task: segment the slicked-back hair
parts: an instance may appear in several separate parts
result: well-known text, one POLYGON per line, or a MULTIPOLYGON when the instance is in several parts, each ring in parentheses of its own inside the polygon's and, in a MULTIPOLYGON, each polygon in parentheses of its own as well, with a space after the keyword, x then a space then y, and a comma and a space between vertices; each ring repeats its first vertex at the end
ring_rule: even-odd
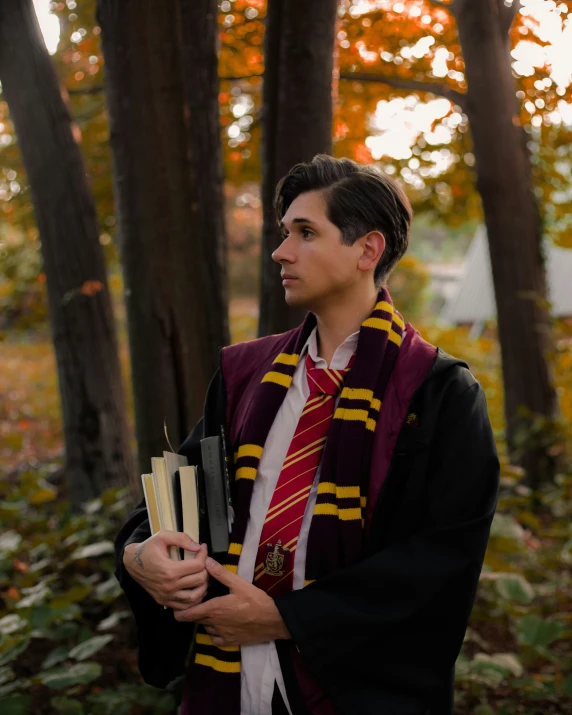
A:
POLYGON ((299 195, 311 191, 322 190, 326 205, 326 214, 330 222, 339 228, 342 234, 341 243, 349 246, 369 232, 378 230, 385 237, 386 247, 374 271, 374 279, 377 287, 384 284, 391 271, 407 250, 412 212, 410 202, 398 183, 372 166, 361 165, 347 158, 337 159, 325 154, 318 154, 311 161, 297 164, 278 183, 274 199, 274 206, 278 221, 282 220, 290 205, 299 195))

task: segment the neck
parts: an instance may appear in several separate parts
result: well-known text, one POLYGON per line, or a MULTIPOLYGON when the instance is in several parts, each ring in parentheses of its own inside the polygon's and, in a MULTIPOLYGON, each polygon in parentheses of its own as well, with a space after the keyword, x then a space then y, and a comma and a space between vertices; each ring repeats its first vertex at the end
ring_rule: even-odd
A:
POLYGON ((317 323, 317 338, 318 356, 325 360, 329 365, 336 350, 348 337, 359 330, 362 323, 372 312, 377 301, 378 291, 373 285, 367 291, 351 296, 344 295, 338 301, 333 301, 327 306, 315 312, 317 323))

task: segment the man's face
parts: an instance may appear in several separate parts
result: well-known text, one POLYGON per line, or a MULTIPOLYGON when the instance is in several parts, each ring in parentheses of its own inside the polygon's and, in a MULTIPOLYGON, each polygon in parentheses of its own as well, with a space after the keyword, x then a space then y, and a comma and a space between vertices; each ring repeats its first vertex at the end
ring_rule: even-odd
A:
POLYGON ((336 301, 355 286, 362 275, 357 266, 364 249, 359 240, 351 247, 341 244, 341 230, 328 220, 326 213, 326 204, 321 191, 311 191, 300 195, 293 201, 282 220, 283 241, 272 255, 273 260, 282 265, 281 274, 285 291, 285 299, 288 305, 318 312, 332 300, 336 301))

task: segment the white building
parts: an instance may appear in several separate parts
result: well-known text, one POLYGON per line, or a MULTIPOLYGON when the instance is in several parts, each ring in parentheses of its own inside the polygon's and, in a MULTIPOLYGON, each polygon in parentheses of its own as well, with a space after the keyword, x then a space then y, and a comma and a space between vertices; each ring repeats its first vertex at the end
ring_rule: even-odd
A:
MULTIPOLYGON (((482 227, 477 230, 466 255, 459 279, 444 306, 440 316, 441 321, 454 324, 471 323, 481 325, 487 320, 496 318, 496 307, 486 229, 482 227)), ((548 242, 547 247, 546 264, 549 299, 552 304, 552 312, 555 317, 572 316, 572 250, 560 248, 548 242)))

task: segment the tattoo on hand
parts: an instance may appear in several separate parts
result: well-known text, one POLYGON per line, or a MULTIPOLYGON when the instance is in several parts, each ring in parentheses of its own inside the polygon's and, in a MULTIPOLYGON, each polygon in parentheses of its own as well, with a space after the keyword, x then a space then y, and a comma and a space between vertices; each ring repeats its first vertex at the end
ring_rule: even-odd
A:
POLYGON ((142 544, 134 553, 134 554, 133 558, 136 564, 142 568, 144 568, 144 565, 141 558, 141 555, 146 545, 147 544, 142 544))

